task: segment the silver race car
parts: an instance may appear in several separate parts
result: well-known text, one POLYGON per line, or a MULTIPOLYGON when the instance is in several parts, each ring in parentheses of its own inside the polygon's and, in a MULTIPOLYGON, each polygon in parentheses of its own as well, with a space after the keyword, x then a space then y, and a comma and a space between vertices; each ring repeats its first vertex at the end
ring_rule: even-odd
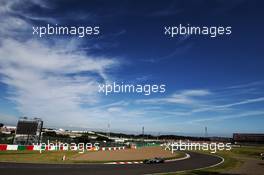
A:
POLYGON ((163 163, 166 161, 164 159, 159 157, 156 157, 152 159, 147 159, 142 162, 145 164, 154 164, 163 163))

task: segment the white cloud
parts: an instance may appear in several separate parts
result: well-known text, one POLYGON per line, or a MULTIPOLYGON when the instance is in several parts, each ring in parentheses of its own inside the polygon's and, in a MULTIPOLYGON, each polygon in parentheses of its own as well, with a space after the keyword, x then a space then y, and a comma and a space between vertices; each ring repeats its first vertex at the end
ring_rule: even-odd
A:
POLYGON ((191 112, 202 112, 209 111, 224 110, 229 109, 230 107, 242 105, 254 103, 262 102, 264 101, 264 97, 259 97, 261 98, 248 99, 238 102, 232 103, 221 105, 216 105, 203 108, 196 109, 191 112))
MULTIPOLYGON (((94 71, 100 74, 106 69, 116 63, 112 60, 108 59, 97 59, 92 57, 88 57, 83 54, 69 53, 65 48, 61 48, 56 45, 50 45, 50 46, 40 43, 36 41, 29 41, 21 43, 15 40, 6 39, 2 41, 2 45, 0 53, 2 62, 1 63, 2 67, 9 66, 13 65, 19 68, 23 68, 31 70, 38 72, 61 74, 72 73, 79 73, 83 71, 94 71), (19 59, 17 58, 19 55, 19 59)), ((74 49, 79 49, 77 48, 71 48, 74 49)))
POLYGON ((249 111, 247 112, 239 113, 228 115, 221 116, 215 117, 205 118, 192 120, 188 123, 198 123, 202 122, 215 121, 213 122, 220 121, 230 119, 241 118, 245 117, 258 116, 262 116, 264 115, 264 111, 249 111))
MULTIPOLYGON (((97 90, 98 78, 108 81, 109 77, 107 74, 107 70, 112 68, 118 64, 118 61, 110 58, 96 57, 89 56, 85 53, 80 51, 79 47, 80 41, 62 40, 52 43, 42 40, 38 40, 28 39, 25 34, 31 34, 30 28, 31 24, 24 20, 30 18, 29 14, 23 14, 23 9, 33 4, 38 5, 43 8, 48 8, 47 4, 36 0, 32 0, 15 12, 14 8, 22 4, 18 1, 3 1, 0 7, 1 23, 0 36, 1 40, 0 45, 0 71, 1 77, 0 81, 8 86, 9 98, 16 104, 17 108, 21 115, 26 115, 32 117, 42 117, 47 124, 65 126, 73 125, 76 126, 84 126, 88 123, 95 120, 95 116, 91 110, 83 108, 82 105, 88 106, 96 103, 100 103, 100 98, 97 94, 97 90), (85 72, 85 77, 80 74, 85 72)), ((5 116, 6 120, 11 118, 5 116)))
POLYGON ((191 90, 187 90, 181 91, 172 95, 168 97, 162 98, 153 98, 149 99, 137 100, 137 103, 152 104, 157 104, 170 103, 188 105, 196 105, 198 104, 197 97, 207 96, 211 94, 212 93, 208 90, 202 89, 195 89, 191 90))
POLYGON ((196 89, 192 90, 186 90, 182 91, 180 95, 189 96, 204 96, 209 95, 212 93, 208 90, 202 89, 196 89))
MULTIPOLYGON (((102 58, 96 58, 88 56, 83 53, 69 53, 67 49, 59 48, 55 45, 49 45, 33 41, 29 41, 22 43, 18 41, 10 39, 6 39, 1 42, 0 51, 0 73, 5 77, 1 80, 9 86, 11 95, 9 98, 17 104, 18 110, 24 115, 43 117, 47 121, 54 124, 60 121, 71 123, 71 122, 89 119, 89 110, 82 109, 80 106, 84 104, 89 105, 99 102, 99 97, 97 93, 98 89, 97 90, 98 77, 90 75, 80 76, 80 72, 90 72, 97 73, 100 78, 107 78, 105 71, 118 63, 112 59, 102 58)), ((72 48, 73 50, 78 48, 72 48)))

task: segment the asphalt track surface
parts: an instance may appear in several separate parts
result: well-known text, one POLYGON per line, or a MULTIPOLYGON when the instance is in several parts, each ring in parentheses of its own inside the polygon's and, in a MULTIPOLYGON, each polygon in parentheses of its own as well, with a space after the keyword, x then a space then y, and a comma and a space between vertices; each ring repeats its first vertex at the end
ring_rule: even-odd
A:
POLYGON ((197 169, 210 166, 215 165, 223 161, 220 157, 197 153, 189 152, 190 157, 189 159, 181 160, 173 162, 168 162, 161 164, 124 164, 120 165, 106 164, 39 164, 17 163, 0 163, 0 174, 3 175, 36 175, 137 175, 148 174, 161 173, 181 171, 188 170, 197 169))

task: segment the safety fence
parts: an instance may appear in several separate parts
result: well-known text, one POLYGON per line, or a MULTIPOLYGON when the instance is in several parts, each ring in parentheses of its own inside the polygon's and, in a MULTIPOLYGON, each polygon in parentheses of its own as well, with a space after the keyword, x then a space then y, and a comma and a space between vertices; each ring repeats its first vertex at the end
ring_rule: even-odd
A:
MULTIPOLYGON (((64 151, 68 151, 69 149, 70 148, 67 146, 62 146, 64 145, 58 146, 54 146, 32 145, 16 145, 4 144, 0 144, 0 151, 21 151, 25 150, 32 151, 46 150, 53 151, 60 151, 58 150, 64 151)), ((122 150, 127 148, 124 146, 120 147, 92 147, 88 150, 93 151, 109 151, 122 150)), ((76 150, 74 149, 70 149, 71 150, 76 150)))

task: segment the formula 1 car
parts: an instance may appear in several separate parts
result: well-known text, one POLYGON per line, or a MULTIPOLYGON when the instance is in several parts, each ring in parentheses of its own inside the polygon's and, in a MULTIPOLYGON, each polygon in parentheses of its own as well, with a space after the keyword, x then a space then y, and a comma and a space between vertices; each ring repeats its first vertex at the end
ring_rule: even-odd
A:
POLYGON ((156 157, 152 159, 147 159, 142 162, 145 164, 153 164, 164 163, 164 159, 159 157, 156 157))

